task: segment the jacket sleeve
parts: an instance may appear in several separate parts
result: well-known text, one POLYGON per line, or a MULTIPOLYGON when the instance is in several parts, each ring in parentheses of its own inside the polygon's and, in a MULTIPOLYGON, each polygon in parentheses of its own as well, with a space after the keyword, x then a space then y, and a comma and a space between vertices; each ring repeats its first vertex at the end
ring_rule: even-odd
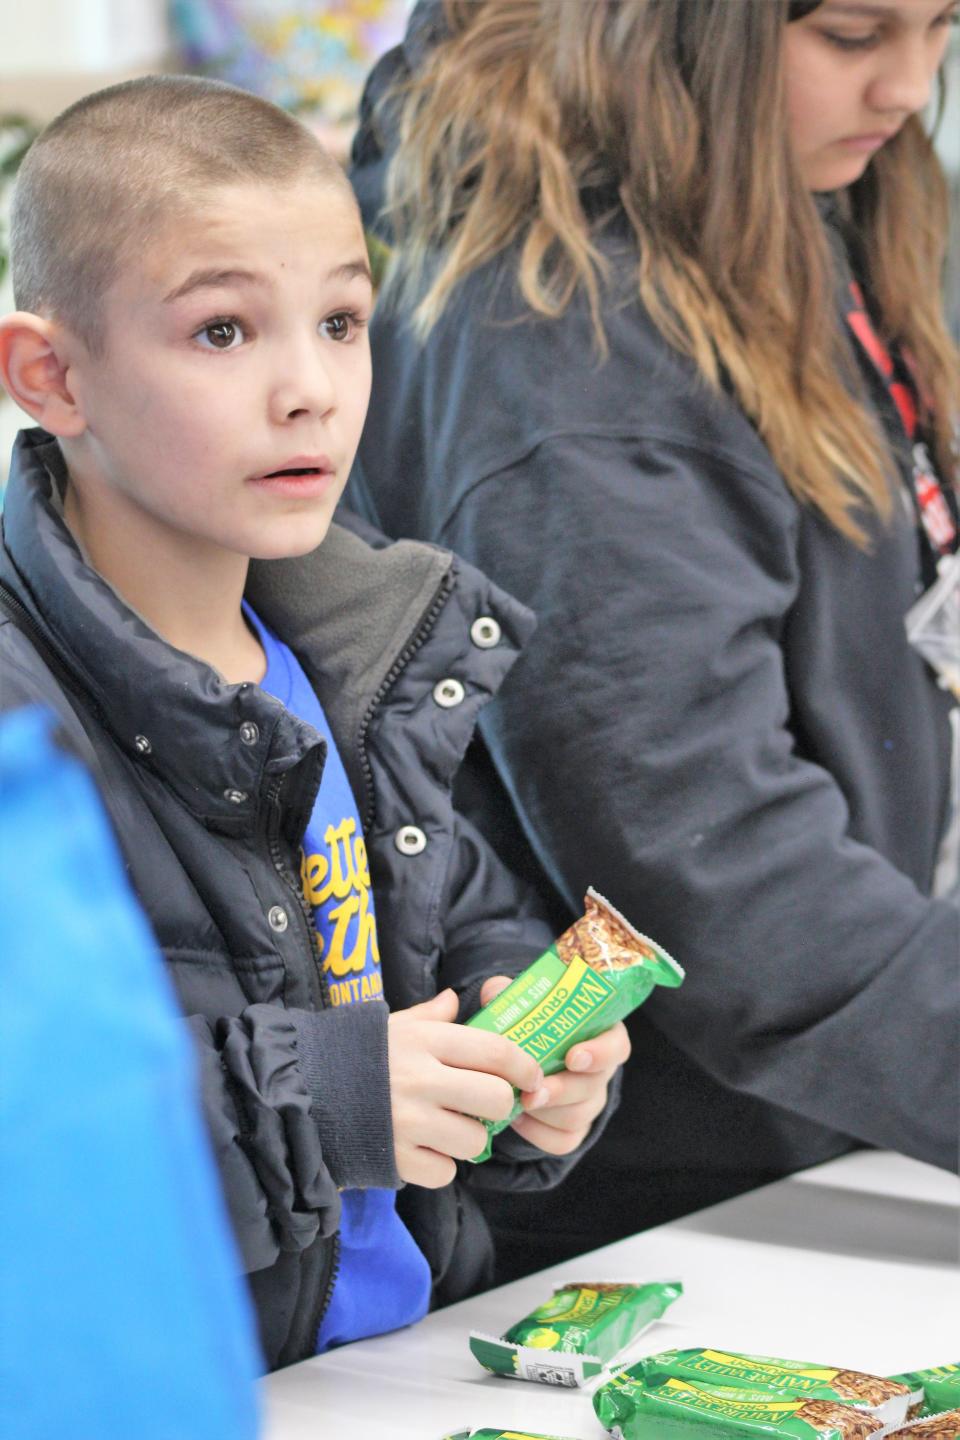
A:
MULTIPOLYGON (((461 816, 456 817, 451 866, 447 874, 445 913, 445 948, 439 977, 440 987, 452 985, 461 996, 460 1019, 466 1020, 479 1009, 481 984, 493 974, 517 975, 542 955, 556 936, 542 918, 536 896, 503 865, 474 826, 461 816)), ((462 1177, 474 1188, 509 1191, 547 1189, 559 1183, 601 1136, 620 1099, 620 1072, 610 1084, 607 1104, 594 1123, 587 1138, 570 1156, 550 1156, 508 1128, 495 1138, 491 1159, 482 1165, 461 1167, 462 1177)))
MULTIPOLYGON (((387 1057, 387 1008, 381 1001, 318 1012, 252 1004, 239 1015, 213 1022, 199 1014, 185 1018, 196 1052, 201 1104, 245 1270, 254 1272, 272 1264, 283 1250, 302 1250, 320 1234, 332 1234, 340 1220, 340 1189, 349 1185, 392 1188, 399 1184, 394 1156, 387 1057)), ((0 660, 3 670, 0 711, 38 703, 51 708, 59 718, 59 741, 88 765, 110 809, 109 783, 89 737, 58 684, 21 633, 0 620, 0 660)))
POLYGON ((246 1269, 251 1272, 272 1264, 280 1251, 305 1249, 319 1234, 330 1235, 337 1229, 340 1215, 339 1190, 346 1187, 397 1187, 386 1055, 386 1005, 376 1001, 343 1009, 314 1012, 261 1004, 214 1023, 199 1015, 186 1018, 198 1052, 203 1108, 246 1269))
MULTIPOLYGON (((271 1265, 281 1251, 305 1249, 319 1234, 332 1234, 340 1223, 339 1189, 349 1186, 397 1186, 389 1095, 385 1004, 373 1001, 361 1005, 315 1012, 264 1004, 250 1006, 239 1015, 214 1021, 198 1014, 185 1017, 196 1051, 202 1109, 245 1268, 249 1273, 271 1265)), ((103 794, 108 812, 122 797, 113 796, 91 740, 58 684, 25 637, 0 619, 0 657, 5 681, 0 689, 0 712, 31 704, 47 705, 59 718, 58 740, 87 764, 103 794)))
POLYGON ((573 908, 588 881, 669 949, 688 971, 683 989, 647 1001, 648 1017, 720 1081, 853 1136, 946 1167, 956 1166, 960 1019, 960 912, 950 903, 930 899, 876 851, 851 839, 845 798, 830 774, 797 754, 789 727, 790 697, 781 642, 785 618, 797 594, 797 511, 784 488, 736 468, 734 460, 666 440, 597 435, 546 439, 514 466, 480 481, 461 501, 438 537, 491 572, 539 617, 539 629, 480 727, 553 883, 573 908))

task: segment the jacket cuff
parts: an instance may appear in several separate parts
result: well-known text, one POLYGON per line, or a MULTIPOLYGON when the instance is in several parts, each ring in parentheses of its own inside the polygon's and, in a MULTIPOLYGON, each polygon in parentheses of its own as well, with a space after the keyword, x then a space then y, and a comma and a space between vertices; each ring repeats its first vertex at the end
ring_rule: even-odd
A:
POLYGON ((317 1125, 327 1165, 338 1188, 398 1188, 401 1182, 396 1169, 390 1098, 387 1044, 388 1007, 381 1001, 369 1001, 316 1012, 292 1009, 286 1011, 296 1031, 300 1069, 311 1098, 311 1116, 317 1125))

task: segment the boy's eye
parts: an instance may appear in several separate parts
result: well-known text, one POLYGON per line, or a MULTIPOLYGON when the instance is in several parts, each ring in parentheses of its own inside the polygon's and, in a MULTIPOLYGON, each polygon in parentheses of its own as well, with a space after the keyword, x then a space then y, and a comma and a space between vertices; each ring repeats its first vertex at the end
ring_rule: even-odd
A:
POLYGON ((237 322, 225 319, 211 322, 201 328, 194 337, 203 347, 221 350, 236 348, 236 344, 244 339, 242 329, 237 322))
POLYGON ((349 341, 353 336, 358 328, 364 323, 358 315, 350 312, 339 312, 321 322, 320 329, 329 339, 339 342, 349 341))

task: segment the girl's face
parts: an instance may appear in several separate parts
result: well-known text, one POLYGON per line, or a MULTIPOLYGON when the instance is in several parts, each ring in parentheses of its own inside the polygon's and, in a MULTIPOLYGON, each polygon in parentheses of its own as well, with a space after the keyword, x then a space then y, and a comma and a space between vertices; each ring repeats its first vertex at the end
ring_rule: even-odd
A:
POLYGON ((923 109, 930 98, 933 82, 947 47, 951 24, 960 14, 960 0, 826 0, 810 13, 786 27, 785 78, 791 140, 805 182, 812 191, 829 191, 849 185, 860 177, 875 153, 898 131, 910 115, 923 109))

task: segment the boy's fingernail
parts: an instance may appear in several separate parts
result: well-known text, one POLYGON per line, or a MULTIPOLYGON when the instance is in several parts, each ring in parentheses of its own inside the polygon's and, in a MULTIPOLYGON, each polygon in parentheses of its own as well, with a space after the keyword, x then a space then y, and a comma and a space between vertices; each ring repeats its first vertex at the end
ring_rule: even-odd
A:
POLYGON ((551 1096, 548 1088, 542 1087, 536 1091, 525 1107, 529 1111, 536 1110, 542 1108, 549 1103, 551 1096))
POLYGON ((572 1071, 579 1072, 583 1072, 589 1070, 592 1066, 592 1054, 588 1051, 578 1051, 567 1057, 567 1068, 572 1071))

